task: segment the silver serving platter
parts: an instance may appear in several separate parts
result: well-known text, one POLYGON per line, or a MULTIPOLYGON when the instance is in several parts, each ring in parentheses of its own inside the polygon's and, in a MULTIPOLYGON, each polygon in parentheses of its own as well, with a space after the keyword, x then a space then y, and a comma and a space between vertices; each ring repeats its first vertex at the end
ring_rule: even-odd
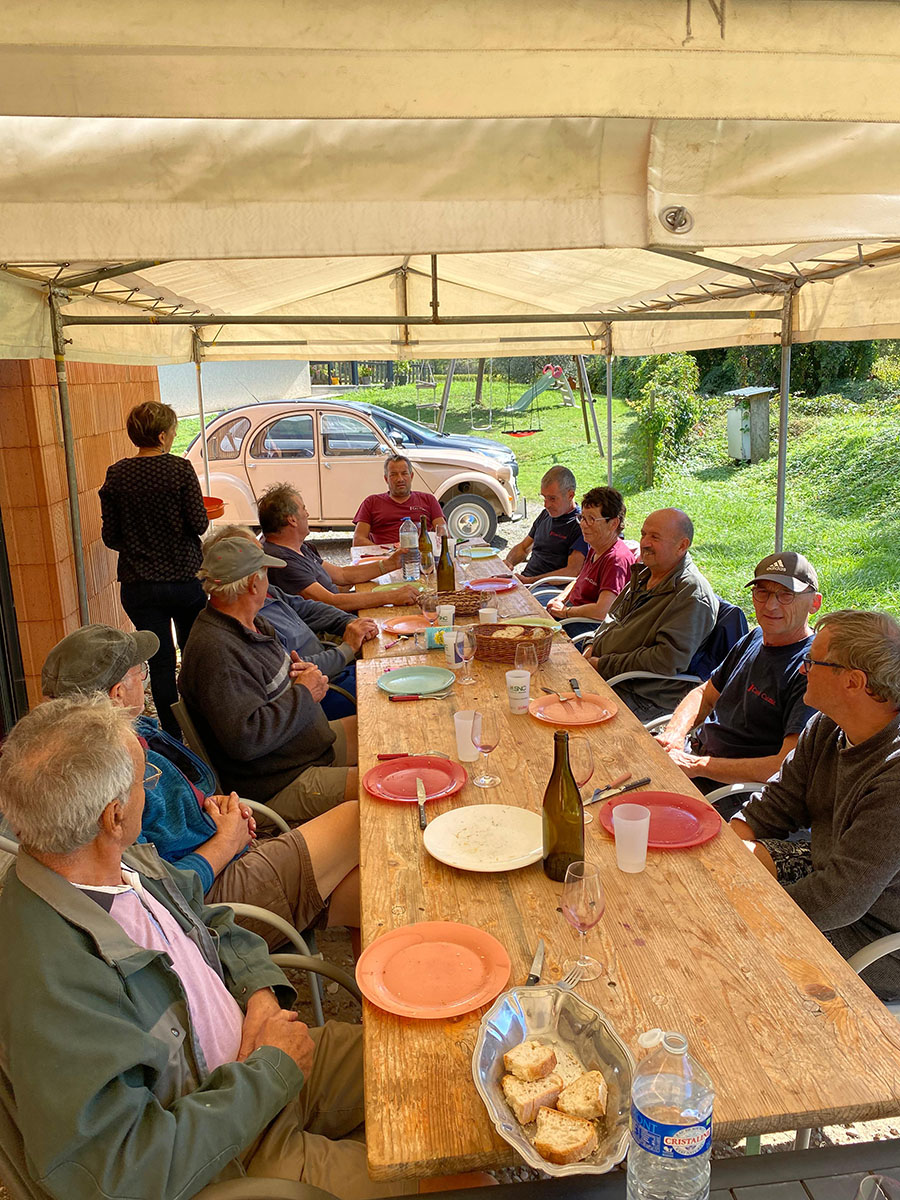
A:
POLYGON ((631 1087, 636 1061, 602 1013, 575 993, 554 985, 515 988, 500 995, 482 1019, 473 1055, 473 1077, 477 1089, 499 1134, 513 1146, 528 1164, 554 1177, 591 1173, 604 1174, 624 1158, 628 1148, 631 1087), (583 1070, 601 1070, 608 1087, 607 1115, 598 1122, 598 1147, 591 1156, 580 1162, 563 1165, 550 1164, 537 1153, 528 1135, 534 1136, 534 1125, 521 1127, 506 1102, 499 1082, 504 1073, 503 1053, 531 1036, 555 1048, 559 1061, 557 1069, 568 1084, 583 1070))

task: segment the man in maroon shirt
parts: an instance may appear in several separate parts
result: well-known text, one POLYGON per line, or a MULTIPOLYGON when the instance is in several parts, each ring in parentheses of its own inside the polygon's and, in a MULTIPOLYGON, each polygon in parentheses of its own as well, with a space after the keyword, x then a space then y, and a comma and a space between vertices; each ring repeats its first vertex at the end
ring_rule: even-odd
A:
POLYGON ((424 516, 428 527, 439 535, 447 535, 447 528, 442 509, 433 495, 429 493, 412 491, 412 463, 403 455, 395 455, 386 459, 384 469, 388 492, 366 496, 353 519, 356 526, 353 545, 389 545, 398 543, 400 525, 408 516, 417 527, 424 516))

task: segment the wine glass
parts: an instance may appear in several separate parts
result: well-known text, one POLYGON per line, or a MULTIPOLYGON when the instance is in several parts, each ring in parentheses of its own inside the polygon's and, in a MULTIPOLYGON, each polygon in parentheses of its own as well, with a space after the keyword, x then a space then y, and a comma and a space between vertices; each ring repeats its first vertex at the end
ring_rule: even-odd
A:
POLYGON ((427 587, 419 595, 418 601, 423 617, 432 625, 436 623, 437 619, 438 595, 427 587))
POLYGON ((538 668, 537 648, 531 642, 523 642, 516 647, 515 656, 515 669, 528 671, 532 678, 536 675, 538 668))
MULTIPOLYGON (((590 742, 585 736, 574 736, 570 734, 568 745, 570 767, 579 791, 592 778, 594 771, 594 760, 590 742)), ((592 823, 593 818, 592 814, 584 810, 584 824, 592 823)))
POLYGON ((477 649, 476 626, 470 625, 463 631, 459 640, 460 650, 460 656, 465 666, 464 674, 459 679, 460 684, 472 684, 476 683, 476 677, 470 672, 470 664, 474 657, 477 649))
POLYGON ((488 768, 489 755, 498 745, 500 738, 500 725, 496 714, 490 711, 480 712, 476 711, 473 716, 471 739, 474 745, 484 756, 484 760, 482 772, 472 780, 474 785, 484 788, 496 786, 501 782, 500 777, 489 773, 488 768))
POLYGON ((580 973, 580 980, 594 980, 603 972, 603 964, 587 955, 585 949, 587 932, 599 923, 605 910, 605 899, 598 867, 588 862, 578 861, 569 865, 566 871, 561 901, 561 910, 566 920, 581 936, 581 953, 579 959, 567 961, 563 968, 564 974, 577 967, 580 973))

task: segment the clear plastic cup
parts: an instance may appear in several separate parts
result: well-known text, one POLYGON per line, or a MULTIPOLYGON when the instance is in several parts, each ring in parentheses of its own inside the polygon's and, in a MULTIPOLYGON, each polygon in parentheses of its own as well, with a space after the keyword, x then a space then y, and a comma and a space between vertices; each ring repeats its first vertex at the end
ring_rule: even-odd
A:
POLYGON ((445 629, 444 634, 444 648, 447 665, 453 670, 457 670, 463 666, 462 649, 462 630, 456 629, 445 629))
POLYGON ((521 670, 509 670, 505 672, 506 685, 510 711, 515 714, 527 713, 530 694, 531 673, 527 671, 521 670))
POLYGON ((474 762, 478 760, 479 753, 472 740, 472 728, 475 710, 462 710, 454 713, 454 721, 457 751, 457 756, 460 762, 474 762))
POLYGON ((497 623, 499 618, 499 613, 497 608, 493 607, 482 607, 479 611, 478 615, 480 624, 490 624, 497 623))
POLYGON ((452 626, 455 615, 455 606, 452 604, 442 604, 437 607, 436 614, 438 626, 452 626))
POLYGON ((646 806, 626 803, 615 806, 612 815, 618 869, 627 873, 640 873, 645 869, 649 833, 650 811, 646 806))

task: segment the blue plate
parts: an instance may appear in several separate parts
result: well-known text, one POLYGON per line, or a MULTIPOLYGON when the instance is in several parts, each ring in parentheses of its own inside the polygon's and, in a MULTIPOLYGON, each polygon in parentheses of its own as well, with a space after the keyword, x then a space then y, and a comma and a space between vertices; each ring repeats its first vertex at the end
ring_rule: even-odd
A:
POLYGON ((377 686, 388 694, 407 695, 427 695, 444 690, 454 682, 456 677, 453 671, 445 668, 429 666, 410 666, 384 673, 377 679, 377 686))

